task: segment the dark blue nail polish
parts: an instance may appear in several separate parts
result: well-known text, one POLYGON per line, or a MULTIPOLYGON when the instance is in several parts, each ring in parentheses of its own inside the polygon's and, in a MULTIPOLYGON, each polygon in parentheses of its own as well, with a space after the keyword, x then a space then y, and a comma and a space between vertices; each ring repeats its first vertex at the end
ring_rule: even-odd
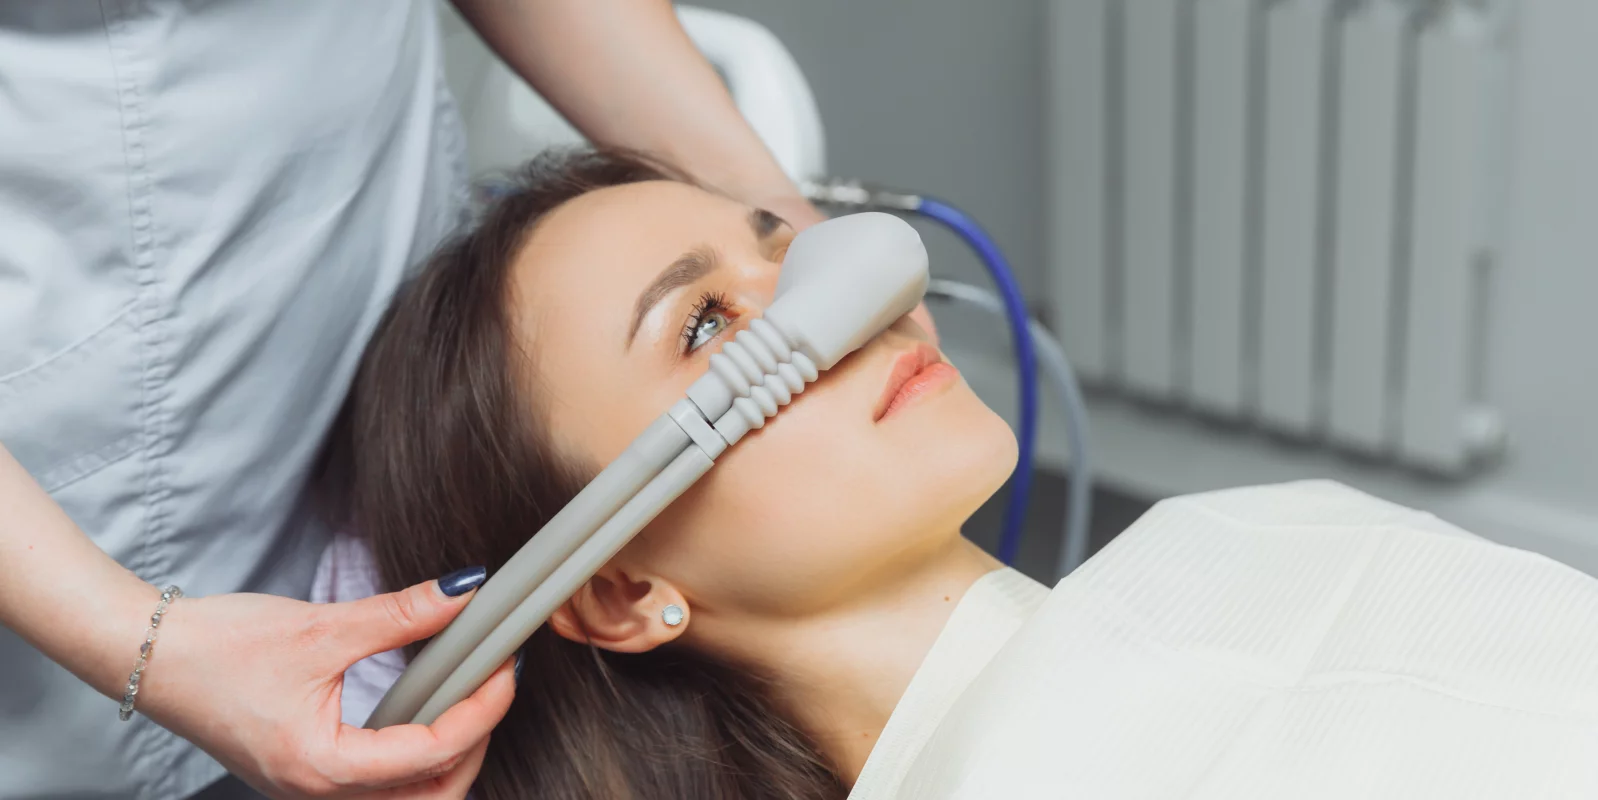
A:
POLYGON ((513 667, 513 675, 517 684, 519 685, 521 679, 524 660, 523 652, 518 651, 513 667))
POLYGON ((457 597, 464 594, 481 585, 486 579, 486 568, 479 566, 466 568, 452 572, 438 579, 439 588, 446 596, 457 597))

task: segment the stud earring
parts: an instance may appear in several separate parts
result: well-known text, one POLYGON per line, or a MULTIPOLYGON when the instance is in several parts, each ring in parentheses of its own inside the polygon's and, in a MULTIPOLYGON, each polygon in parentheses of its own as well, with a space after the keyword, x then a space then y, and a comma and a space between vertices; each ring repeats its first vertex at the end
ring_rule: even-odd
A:
POLYGON ((684 610, 678 605, 672 604, 665 607, 662 612, 662 618, 665 624, 669 626, 676 626, 682 623, 685 615, 684 610))

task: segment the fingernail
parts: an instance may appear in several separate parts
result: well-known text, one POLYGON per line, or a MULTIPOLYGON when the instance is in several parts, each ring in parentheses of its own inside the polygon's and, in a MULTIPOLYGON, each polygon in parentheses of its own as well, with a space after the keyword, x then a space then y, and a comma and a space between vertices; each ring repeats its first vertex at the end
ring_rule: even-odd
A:
POLYGON ((519 651, 516 656, 513 668, 513 675, 518 685, 521 679, 524 659, 523 654, 519 651))
POLYGON ((464 568, 448 574, 438 579, 439 588, 447 597, 458 597, 480 586, 486 579, 486 568, 481 566, 464 568))

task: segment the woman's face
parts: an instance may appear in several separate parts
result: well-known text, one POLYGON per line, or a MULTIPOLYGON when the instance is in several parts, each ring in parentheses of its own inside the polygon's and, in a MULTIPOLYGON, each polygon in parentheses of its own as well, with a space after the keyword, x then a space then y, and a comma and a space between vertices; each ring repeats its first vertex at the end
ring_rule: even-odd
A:
MULTIPOLYGON (((981 402, 957 374, 921 382, 927 390, 879 417, 896 368, 920 355, 941 359, 920 327, 905 317, 796 396, 792 404, 719 457, 717 466, 617 555, 633 567, 672 582, 696 613, 712 612, 767 618, 811 614, 842 604, 922 557, 947 547, 966 518, 1001 486, 1016 462, 1016 444, 1008 426, 981 402)), ((543 218, 516 258, 511 297, 520 343, 530 358, 533 409, 559 452, 596 470, 609 463, 707 369, 708 357, 772 303, 781 261, 794 232, 777 218, 688 185, 658 180, 603 189, 580 196, 543 218)))

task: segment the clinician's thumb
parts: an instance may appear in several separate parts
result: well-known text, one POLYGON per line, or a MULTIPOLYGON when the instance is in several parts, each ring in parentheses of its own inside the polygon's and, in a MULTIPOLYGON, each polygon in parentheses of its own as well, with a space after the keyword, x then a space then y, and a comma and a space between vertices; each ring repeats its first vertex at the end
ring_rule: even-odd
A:
POLYGON ((436 580, 412 586, 406 589, 347 603, 340 624, 348 630, 361 658, 405 646, 438 633, 465 607, 468 595, 486 580, 486 568, 472 567, 453 572, 436 580))

